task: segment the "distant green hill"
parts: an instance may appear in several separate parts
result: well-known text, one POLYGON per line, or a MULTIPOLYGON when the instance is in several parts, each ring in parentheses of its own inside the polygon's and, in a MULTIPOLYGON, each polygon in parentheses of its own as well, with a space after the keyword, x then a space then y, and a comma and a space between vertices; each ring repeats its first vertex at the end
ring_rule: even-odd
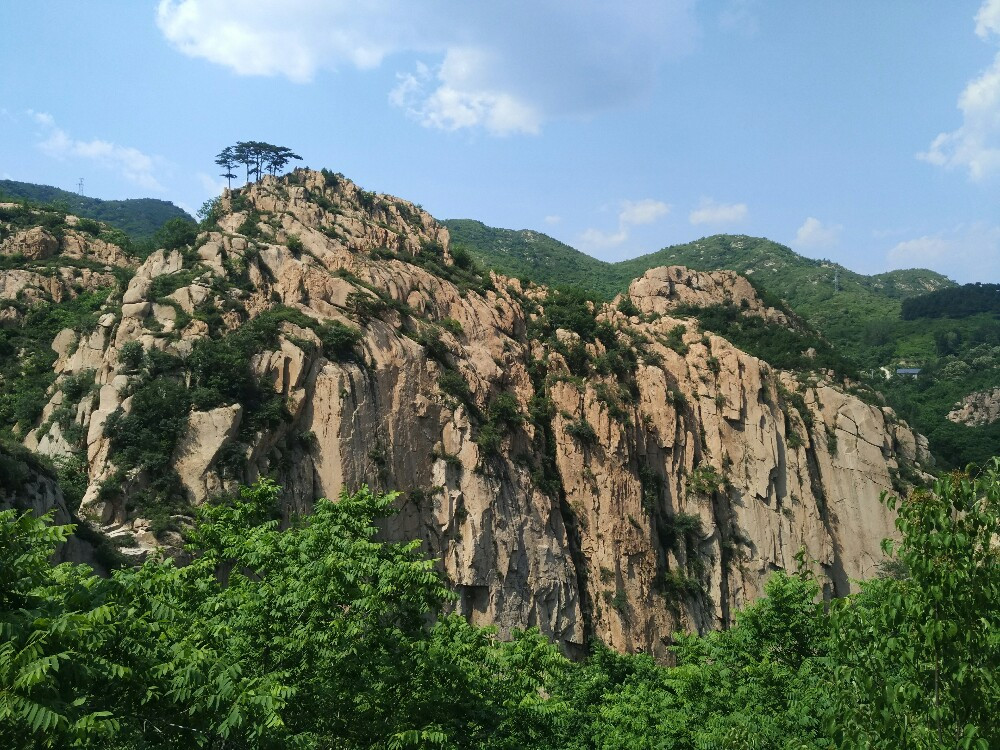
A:
POLYGON ((117 200, 103 200, 84 196, 50 186, 0 179, 0 202, 5 198, 41 204, 54 204, 67 211, 78 216, 105 222, 138 239, 150 238, 168 219, 181 218, 194 221, 191 216, 171 202, 152 198, 117 200))
MULTIPOLYGON (((699 270, 732 270, 748 276, 758 287, 779 297, 838 346, 855 348, 861 344, 869 326, 899 318, 902 299, 956 285, 945 276, 928 270, 901 270, 870 276, 858 274, 830 261, 810 259, 767 239, 736 235, 716 235, 616 263, 609 263, 591 257, 542 233, 526 230, 493 229, 473 220, 450 220, 445 222, 455 243, 463 245, 483 264, 514 277, 525 277, 542 284, 580 286, 606 299, 625 291, 631 281, 653 267, 678 264, 699 270)), ((858 363, 871 368, 882 362, 862 358, 858 363)))

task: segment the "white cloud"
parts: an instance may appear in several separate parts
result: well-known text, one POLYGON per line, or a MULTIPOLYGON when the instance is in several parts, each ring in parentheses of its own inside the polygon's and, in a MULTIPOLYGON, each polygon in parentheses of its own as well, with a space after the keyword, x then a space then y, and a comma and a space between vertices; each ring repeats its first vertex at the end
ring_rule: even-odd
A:
POLYGON ((829 224, 825 225, 819 220, 813 217, 808 217, 802 225, 797 230, 795 242, 798 246, 814 248, 827 247, 837 244, 843 226, 837 224, 829 224))
POLYGON ((594 228, 589 228, 580 235, 579 242, 581 249, 595 251, 618 246, 622 244, 629 238, 631 227, 653 223, 668 214, 672 207, 664 202, 648 198, 636 201, 625 200, 621 202, 618 214, 618 229, 614 232, 607 232, 594 228))
POLYGON ((1000 282, 1000 226, 979 222, 960 225, 949 230, 922 236, 897 243, 887 253, 887 262, 891 268, 928 267, 963 281, 1000 282))
POLYGON ((447 130, 481 127, 494 134, 537 133, 543 122, 554 117, 588 115, 639 100, 652 90, 657 70, 666 58, 689 51, 697 34, 693 0, 636 0, 623 6, 594 0, 510 0, 504 3, 471 3, 466 0, 429 0, 420 4, 398 0, 371 0, 361 3, 344 0, 160 0, 155 17, 162 34, 182 53, 228 67, 240 75, 283 76, 300 84, 313 80, 318 73, 348 67, 371 70, 391 57, 409 53, 419 59, 412 71, 400 75, 389 99, 422 125, 447 130))
POLYGON ((745 203, 729 204, 719 203, 709 198, 702 198, 698 208, 689 213, 689 220, 692 225, 707 224, 728 224, 737 223, 745 219, 748 214, 748 207, 745 203))
POLYGON ((587 228, 580 236, 579 243, 584 250, 601 250, 619 246, 625 242, 629 236, 628 230, 623 228, 615 232, 606 232, 593 228, 587 228))
POLYGON ((549 225, 554 225, 558 224, 562 221, 562 217, 557 215, 548 215, 544 217, 544 222, 549 225))
MULTIPOLYGON (((917 154, 918 158, 940 167, 966 169, 971 179, 977 181, 1000 171, 1000 53, 982 74, 966 85, 958 100, 958 106, 962 114, 962 123, 956 130, 940 133, 931 143, 927 150, 917 154)), ((976 34, 983 40, 1000 37, 1000 0, 986 0, 976 15, 976 34)))
POLYGON ((481 125, 494 135, 506 135, 517 132, 534 134, 539 132, 541 116, 531 105, 503 91, 484 88, 480 82, 481 74, 491 63, 482 51, 474 49, 454 49, 448 51, 442 64, 434 74, 425 64, 419 63, 414 74, 402 74, 398 76, 399 84, 389 93, 390 102, 406 111, 408 115, 425 126, 448 130, 453 130, 481 125))
POLYGON ((1000 0, 986 0, 977 12, 976 19, 976 34, 983 39, 987 39, 991 33, 1000 35, 1000 0))
POLYGON ((147 190, 163 192, 164 188, 153 174, 163 161, 158 158, 148 155, 133 147, 120 145, 100 139, 85 141, 75 139, 57 125, 53 117, 49 113, 30 111, 28 113, 41 130, 42 140, 37 144, 41 151, 52 158, 63 159, 75 158, 91 161, 113 170, 126 179, 147 190))
POLYGON ((204 193, 213 197, 221 195, 223 191, 228 185, 227 180, 209 175, 203 172, 197 172, 196 177, 204 193))
POLYGON ((669 204, 652 199, 646 199, 635 202, 624 200, 622 209, 619 214, 619 220, 624 225, 639 225, 651 223, 667 215, 671 208, 669 204))

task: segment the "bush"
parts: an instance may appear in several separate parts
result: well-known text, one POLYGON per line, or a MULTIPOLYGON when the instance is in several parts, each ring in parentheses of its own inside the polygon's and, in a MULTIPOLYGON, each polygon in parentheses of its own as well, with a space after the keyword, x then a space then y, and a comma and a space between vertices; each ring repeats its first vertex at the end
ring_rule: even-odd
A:
POLYGON ((640 316, 640 310, 635 304, 629 296, 625 295, 620 300, 616 308, 628 318, 640 316))
POLYGON ((345 325, 337 320, 321 325, 317 333, 320 338, 325 356, 332 360, 341 360, 350 354, 362 339, 362 335, 359 330, 345 325))
POLYGON ((490 402, 487 412, 489 421, 509 429, 520 426, 524 420, 524 416, 520 409, 520 405, 516 397, 511 392, 503 392, 490 402))
POLYGON ((689 494, 708 496, 722 491, 725 486, 725 481, 715 468, 708 464, 701 464, 692 472, 688 478, 687 485, 687 490, 689 494))
POLYGON ((455 370, 447 369, 438 377, 438 385, 442 392, 457 399, 468 406, 474 406, 471 393, 468 384, 462 375, 455 370))
POLYGON ((568 423, 565 429, 566 433, 583 445, 591 445, 597 442, 597 435, 592 425, 584 418, 582 417, 568 423))
POLYGON ((167 220, 163 225, 153 236, 153 244, 157 247, 168 250, 179 249, 191 245, 196 241, 198 230, 198 225, 186 219, 178 217, 167 220))
POLYGON ((483 453, 487 455, 498 454, 501 447, 503 436, 501 432, 493 422, 487 422, 480 427, 475 441, 483 453))

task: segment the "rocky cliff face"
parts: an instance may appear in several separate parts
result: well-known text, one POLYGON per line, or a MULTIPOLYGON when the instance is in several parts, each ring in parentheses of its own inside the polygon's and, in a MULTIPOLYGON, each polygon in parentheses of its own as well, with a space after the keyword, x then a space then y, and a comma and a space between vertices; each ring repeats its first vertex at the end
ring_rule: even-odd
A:
POLYGON ((975 426, 990 424, 1000 419, 1000 387, 994 389, 976 392, 967 396, 954 406, 947 416, 950 421, 960 424, 975 426))
POLYGON ((800 324, 762 303, 746 280, 733 273, 696 273, 677 267, 651 270, 631 285, 627 302, 590 308, 510 279, 475 271, 463 253, 451 251, 447 230, 411 203, 361 190, 339 175, 300 170, 281 180, 270 178, 223 198, 218 227, 201 235, 194 247, 157 251, 144 261, 90 331, 62 331, 54 342, 58 378, 41 419, 25 443, 49 456, 84 452, 90 482, 81 509, 111 532, 133 534, 141 551, 176 540, 167 524, 152 522, 142 499, 168 473, 193 506, 265 472, 278 475, 289 509, 307 510, 314 499, 362 485, 400 490, 400 512, 384 527, 387 538, 420 538, 461 594, 456 608, 477 623, 496 623, 502 631, 536 625, 572 650, 596 636, 617 649, 647 651, 663 658, 672 631, 725 627, 735 609, 758 596, 770 571, 793 568, 800 548, 827 574, 829 594, 848 593, 852 579, 875 575, 881 538, 893 535, 893 518, 878 501, 901 468, 928 460, 924 442, 889 412, 855 397, 830 377, 778 371, 678 314, 685 306, 730 303, 777 326, 800 324), (152 382, 188 387, 181 428, 162 463, 136 461, 114 424, 146 407, 152 382), (281 407, 269 417, 268 399, 207 398, 227 391, 200 367, 212 346, 222 346, 268 318, 277 330, 249 364, 281 407), (62 386, 92 375, 94 388, 84 399, 62 386), (68 414, 81 438, 68 440, 55 414, 68 414))
MULTIPOLYGON (((54 525, 66 525, 74 523, 74 519, 68 508, 61 490, 56 480, 32 461, 26 461, 11 454, 0 446, 0 511, 13 509, 19 513, 30 512, 38 516, 50 514, 54 525)), ((72 534, 66 541, 58 546, 52 561, 53 563, 72 562, 89 564, 103 574, 105 568, 94 544, 96 534, 72 534)))

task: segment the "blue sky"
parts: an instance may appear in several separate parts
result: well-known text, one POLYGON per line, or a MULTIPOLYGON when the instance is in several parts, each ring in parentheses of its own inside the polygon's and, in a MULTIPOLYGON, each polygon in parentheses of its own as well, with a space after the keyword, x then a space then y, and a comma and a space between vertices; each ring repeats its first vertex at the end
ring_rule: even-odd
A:
POLYGON ((810 257, 829 258, 866 274, 901 267, 930 267, 961 281, 1000 281, 1000 0, 804 2, 800 0, 625 0, 535 0, 531 2, 284 0, 51 0, 0 5, 0 177, 74 188, 83 176, 85 194, 106 198, 160 196, 193 211, 222 185, 212 159, 224 145, 250 138, 290 146, 312 167, 339 170, 363 186, 418 202, 438 218, 476 218, 492 226, 537 229, 603 259, 618 260, 723 231, 770 237, 810 257))

